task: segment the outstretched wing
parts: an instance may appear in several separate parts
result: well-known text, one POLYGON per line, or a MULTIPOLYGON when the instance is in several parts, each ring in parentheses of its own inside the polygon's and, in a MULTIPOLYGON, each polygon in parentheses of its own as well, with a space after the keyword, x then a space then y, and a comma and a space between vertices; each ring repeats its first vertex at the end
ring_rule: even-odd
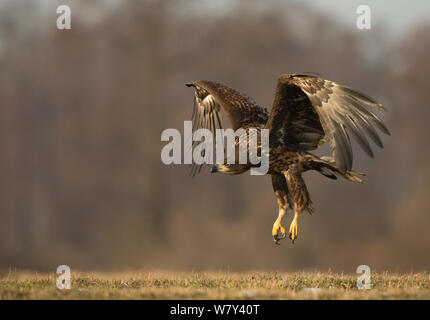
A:
POLYGON ((374 108, 385 110, 381 105, 371 98, 346 86, 314 76, 299 74, 291 75, 281 75, 278 80, 276 95, 267 126, 270 130, 270 142, 276 144, 282 144, 290 151, 306 151, 315 149, 327 140, 331 148, 334 159, 341 170, 346 171, 351 170, 353 159, 352 150, 348 132, 352 134, 362 148, 369 156, 373 157, 373 153, 367 140, 366 135, 370 137, 381 149, 383 145, 374 126, 384 133, 390 135, 389 131, 383 123, 369 108, 374 108))
MULTIPOLYGON (((258 106, 254 100, 244 94, 237 91, 229 87, 216 82, 208 81, 198 81, 185 84, 195 88, 194 97, 194 105, 192 117, 193 131, 203 128, 208 129, 214 134, 216 129, 222 129, 223 127, 221 112, 223 110, 233 130, 254 126, 260 127, 265 125, 269 116, 267 109, 258 106)), ((193 176, 201 170, 202 165, 192 164, 191 175, 193 176)), ((193 149, 200 142, 195 140, 192 144, 193 149)))

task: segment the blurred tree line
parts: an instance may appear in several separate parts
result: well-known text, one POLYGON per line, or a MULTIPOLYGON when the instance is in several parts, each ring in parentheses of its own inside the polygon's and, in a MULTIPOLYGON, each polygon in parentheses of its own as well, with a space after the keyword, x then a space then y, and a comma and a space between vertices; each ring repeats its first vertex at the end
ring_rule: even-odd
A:
POLYGON ((10 1, 2 5, 0 13, 0 268, 12 267, 53 271, 59 264, 68 264, 72 269, 133 269, 147 267, 170 269, 296 270, 301 269, 328 269, 355 272, 357 265, 366 264, 380 271, 430 270, 430 204, 428 195, 430 176, 428 138, 430 56, 430 26, 422 26, 394 44, 385 41, 383 30, 378 28, 369 32, 349 30, 305 7, 272 2, 268 6, 256 1, 236 1, 226 10, 212 12, 196 1, 161 1, 116 2, 28 1, 10 1), (220 81, 248 94, 261 105, 270 108, 278 74, 311 71, 367 93, 387 106, 389 113, 382 115, 393 135, 384 139, 385 150, 375 150, 376 158, 371 160, 360 152, 355 153, 355 169, 368 173, 364 185, 332 180, 310 173, 305 175, 317 213, 302 218, 299 239, 293 246, 287 240, 279 247, 273 244, 270 231, 278 210, 269 177, 209 175, 209 168, 192 180, 186 166, 164 166, 160 159, 162 131, 167 128, 182 128, 184 120, 191 119, 192 91, 183 86, 185 82, 201 79, 220 81), (72 30, 60 31, 55 28, 56 6, 68 3, 72 9, 72 30))

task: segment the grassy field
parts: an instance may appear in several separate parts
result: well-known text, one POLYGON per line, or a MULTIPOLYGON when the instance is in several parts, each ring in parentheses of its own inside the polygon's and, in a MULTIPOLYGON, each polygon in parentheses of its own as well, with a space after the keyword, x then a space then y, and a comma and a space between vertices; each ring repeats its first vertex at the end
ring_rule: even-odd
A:
POLYGON ((239 273, 222 272, 190 273, 151 271, 116 273, 82 273, 72 272, 71 290, 59 290, 56 286, 57 273, 47 274, 25 272, 8 271, 0 273, 0 299, 430 299, 430 275, 426 273, 396 275, 392 274, 373 274, 371 278, 371 290, 358 290, 356 284, 358 275, 349 275, 329 273, 274 273, 261 272, 239 273), (322 288, 312 291, 306 288, 322 288))

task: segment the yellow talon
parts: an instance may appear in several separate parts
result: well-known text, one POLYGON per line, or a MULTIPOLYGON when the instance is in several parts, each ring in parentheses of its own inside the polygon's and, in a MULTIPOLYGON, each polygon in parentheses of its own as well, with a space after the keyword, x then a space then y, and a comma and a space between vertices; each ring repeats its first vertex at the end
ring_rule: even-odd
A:
POLYGON ((289 231, 289 237, 292 241, 294 244, 294 240, 297 239, 298 233, 298 227, 297 216, 295 216, 290 226, 289 231))
POLYGON ((278 241, 284 238, 285 238, 285 229, 281 224, 281 220, 278 216, 278 218, 275 222, 272 229, 272 235, 275 242, 276 243, 278 244, 278 241), (278 234, 282 235, 279 238, 278 234))

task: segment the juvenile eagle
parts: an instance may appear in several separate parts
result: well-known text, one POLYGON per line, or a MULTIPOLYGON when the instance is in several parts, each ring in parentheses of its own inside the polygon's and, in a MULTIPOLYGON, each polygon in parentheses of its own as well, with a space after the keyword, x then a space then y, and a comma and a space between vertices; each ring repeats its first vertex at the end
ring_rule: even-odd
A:
MULTIPOLYGON (((315 170, 327 177, 334 179, 340 176, 350 181, 361 182, 359 176, 364 174, 352 171, 353 157, 349 134, 355 138, 361 147, 370 157, 374 156, 366 136, 370 137, 377 146, 384 147, 375 127, 386 134, 390 134, 385 125, 370 109, 374 108, 385 110, 382 105, 371 98, 346 86, 308 74, 282 74, 278 79, 275 96, 270 114, 266 109, 259 106, 249 97, 227 86, 211 81, 198 81, 185 84, 195 88, 194 99, 194 107, 192 119, 193 129, 206 128, 215 133, 216 128, 223 128, 221 110, 223 110, 234 131, 241 128, 269 129, 269 172, 279 207, 279 213, 271 231, 275 243, 287 236, 281 221, 290 207, 295 213, 289 229, 289 238, 294 242, 298 235, 298 216, 305 210, 312 214, 312 203, 301 173, 310 170, 315 170), (321 146, 324 142, 328 142, 332 152, 332 157, 318 157, 308 152, 321 146)), ((227 174, 240 174, 251 168, 253 164, 215 164, 211 171, 227 174)), ((201 165, 192 164, 192 176, 201 170, 201 165)))

